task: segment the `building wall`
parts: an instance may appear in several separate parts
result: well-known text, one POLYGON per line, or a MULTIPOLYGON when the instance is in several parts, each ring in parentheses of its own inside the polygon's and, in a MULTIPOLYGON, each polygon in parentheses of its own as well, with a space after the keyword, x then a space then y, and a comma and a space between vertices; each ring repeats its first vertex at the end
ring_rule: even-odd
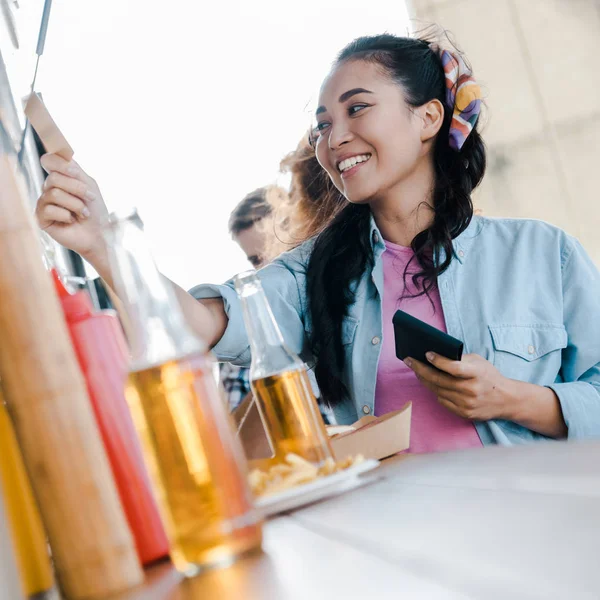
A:
POLYGON ((487 105, 483 131, 489 152, 489 167, 484 181, 473 199, 486 215, 540 218, 557 225, 579 238, 600 266, 600 0, 410 0, 414 31, 434 22, 450 31, 472 65, 476 77, 483 89, 487 105))

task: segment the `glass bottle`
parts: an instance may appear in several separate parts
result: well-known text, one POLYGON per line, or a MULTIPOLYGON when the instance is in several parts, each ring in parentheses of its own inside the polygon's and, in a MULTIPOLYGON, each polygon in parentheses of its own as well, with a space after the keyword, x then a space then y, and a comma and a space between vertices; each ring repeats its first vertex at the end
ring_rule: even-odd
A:
POLYGON ((294 453, 313 463, 320 463, 333 456, 327 433, 303 361, 286 346, 256 272, 248 271, 235 277, 235 286, 242 303, 245 324, 250 343, 252 360, 250 370, 251 385, 272 450, 274 462, 282 462, 288 453, 294 453))
POLYGON ((185 321, 173 287, 165 281, 157 270, 144 236, 142 223, 136 211, 111 214, 105 232, 115 289, 126 310, 132 355, 132 361, 126 395, 142 445, 170 541, 172 559, 177 569, 191 577, 204 568, 229 564, 238 557, 261 546, 261 522, 254 508, 247 482, 245 461, 212 373, 212 362, 205 343, 195 335, 185 321))

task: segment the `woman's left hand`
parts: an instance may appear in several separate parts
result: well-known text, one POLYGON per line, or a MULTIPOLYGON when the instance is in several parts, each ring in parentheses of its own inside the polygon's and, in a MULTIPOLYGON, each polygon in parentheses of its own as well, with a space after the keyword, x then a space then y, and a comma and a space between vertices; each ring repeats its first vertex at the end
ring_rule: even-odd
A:
POLYGON ((429 389, 435 393, 440 403, 456 415, 471 420, 484 421, 494 419, 511 419, 509 400, 510 395, 506 393, 508 380, 488 361, 479 355, 471 354, 463 356, 461 361, 454 361, 430 352, 427 356, 428 361, 437 368, 409 358, 404 361, 415 373, 420 381, 429 389))

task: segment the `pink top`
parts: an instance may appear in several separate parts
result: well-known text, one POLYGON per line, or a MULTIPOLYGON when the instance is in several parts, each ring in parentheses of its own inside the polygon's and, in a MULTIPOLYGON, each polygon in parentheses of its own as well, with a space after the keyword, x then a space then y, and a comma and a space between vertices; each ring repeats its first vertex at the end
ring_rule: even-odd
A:
MULTIPOLYGON (((405 267, 414 254, 411 248, 403 247, 386 241, 386 250, 383 255, 384 292, 382 309, 383 325, 383 336, 381 353, 378 368, 375 398, 375 415, 379 416, 401 408, 407 401, 412 401, 411 443, 409 453, 424 453, 483 446, 474 424, 451 413, 438 402, 435 394, 421 384, 412 370, 396 357, 392 318, 398 308, 442 331, 446 330, 439 292, 436 287, 430 294, 414 298, 402 298, 405 289, 403 276, 405 267)), ((409 275, 406 282, 408 293, 413 294, 415 290, 409 275)), ((409 274, 419 270, 414 260, 409 267, 409 274)))

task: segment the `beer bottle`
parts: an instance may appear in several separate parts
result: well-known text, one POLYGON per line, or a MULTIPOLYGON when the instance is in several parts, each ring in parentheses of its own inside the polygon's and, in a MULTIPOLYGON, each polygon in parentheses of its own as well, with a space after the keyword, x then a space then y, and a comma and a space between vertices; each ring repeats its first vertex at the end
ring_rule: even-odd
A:
POLYGON ((228 564, 240 556, 261 546, 261 524, 254 510, 246 476, 245 461, 212 372, 212 363, 206 344, 196 336, 186 322, 172 286, 158 272, 145 239, 142 223, 136 210, 122 214, 112 213, 105 232, 115 290, 123 304, 128 317, 132 360, 126 394, 141 442, 171 544, 171 556, 177 569, 190 577, 206 567, 228 564))
POLYGON ((275 320, 256 271, 249 271, 235 277, 236 290, 241 300, 245 324, 251 348, 251 361, 250 374, 251 386, 271 446, 274 462, 282 462, 288 453, 294 453, 313 463, 320 463, 333 456, 327 433, 307 373, 307 368, 303 361, 287 347, 275 320))

